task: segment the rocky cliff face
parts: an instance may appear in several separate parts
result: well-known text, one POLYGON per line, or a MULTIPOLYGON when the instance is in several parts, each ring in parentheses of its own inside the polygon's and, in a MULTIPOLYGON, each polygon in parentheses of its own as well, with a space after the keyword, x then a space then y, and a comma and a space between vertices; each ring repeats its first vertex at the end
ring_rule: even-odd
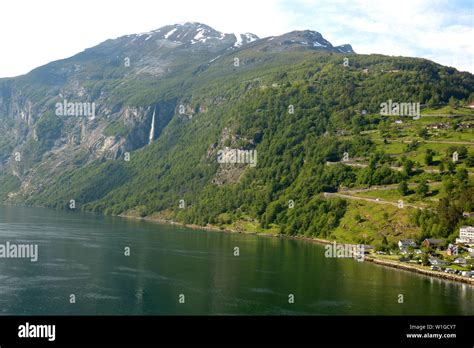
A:
POLYGON ((196 114, 207 111, 212 102, 197 109, 192 108, 186 103, 193 96, 186 92, 191 84, 190 79, 198 77, 204 71, 221 59, 231 59, 247 48, 278 51, 292 49, 326 49, 332 52, 353 52, 349 45, 340 48, 334 47, 318 33, 309 31, 288 33, 280 37, 261 39, 250 33, 223 34, 201 23, 185 23, 165 27, 146 33, 125 36, 104 42, 70 58, 50 63, 20 77, 0 80, 0 170, 3 176, 15 176, 22 183, 18 191, 9 193, 10 201, 19 196, 26 197, 52 182, 52 178, 67 174, 70 170, 94 161, 122 158, 127 153, 141 148, 150 144, 150 131, 152 140, 159 141, 162 132, 175 115, 186 116, 189 120, 196 114), (151 132, 153 112, 156 124, 151 132))

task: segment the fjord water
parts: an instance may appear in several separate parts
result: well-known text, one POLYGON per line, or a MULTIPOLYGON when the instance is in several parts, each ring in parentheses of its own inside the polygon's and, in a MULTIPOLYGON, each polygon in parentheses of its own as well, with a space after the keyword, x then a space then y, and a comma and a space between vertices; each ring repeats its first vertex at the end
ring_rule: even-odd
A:
POLYGON ((120 218, 25 207, 0 206, 0 243, 38 243, 39 256, 36 264, 28 259, 0 259, 0 313, 4 315, 43 315, 64 314, 93 315, 97 314, 114 315, 195 315, 245 314, 254 315, 395 315, 474 314, 474 288, 470 285, 452 282, 348 259, 330 259, 324 257, 324 246, 302 241, 258 236, 194 230, 120 218), (294 304, 288 303, 288 294, 295 294, 294 304), (70 304, 70 294, 76 295, 76 304, 70 304), (184 294, 185 304, 179 304, 179 294, 184 294), (239 247, 241 256, 234 256, 234 247, 239 247), (130 247, 130 256, 123 255, 125 247, 130 247), (404 304, 398 303, 400 293, 404 298, 404 304))

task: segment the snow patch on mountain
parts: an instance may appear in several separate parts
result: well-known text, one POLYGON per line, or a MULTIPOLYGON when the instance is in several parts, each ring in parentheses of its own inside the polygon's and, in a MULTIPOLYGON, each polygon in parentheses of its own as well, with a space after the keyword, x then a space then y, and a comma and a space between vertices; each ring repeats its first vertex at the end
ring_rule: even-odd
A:
POLYGON ((243 42, 241 34, 237 33, 234 33, 235 39, 236 37, 236 43, 235 41, 234 47, 238 47, 242 46, 243 42))
POLYGON ((199 29, 197 34, 194 36, 194 40, 200 41, 199 40, 205 37, 203 33, 204 31, 204 29, 199 29))
POLYGON ((313 41, 313 46, 316 47, 327 47, 327 46, 320 43, 316 41, 314 43, 313 41))
POLYGON ((246 43, 250 43, 255 41, 258 40, 258 37, 255 35, 251 33, 245 33, 246 43))
POLYGON ((177 28, 175 28, 173 29, 166 34, 164 36, 165 39, 168 39, 173 33, 177 31, 177 28))

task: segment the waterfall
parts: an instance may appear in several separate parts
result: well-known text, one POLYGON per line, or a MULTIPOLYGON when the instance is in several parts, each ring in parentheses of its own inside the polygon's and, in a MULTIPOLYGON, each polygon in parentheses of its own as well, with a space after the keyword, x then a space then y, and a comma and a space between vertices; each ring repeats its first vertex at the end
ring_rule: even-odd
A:
POLYGON ((151 127, 149 137, 149 144, 151 144, 153 142, 154 138, 155 122, 155 118, 156 106, 153 113, 151 127))

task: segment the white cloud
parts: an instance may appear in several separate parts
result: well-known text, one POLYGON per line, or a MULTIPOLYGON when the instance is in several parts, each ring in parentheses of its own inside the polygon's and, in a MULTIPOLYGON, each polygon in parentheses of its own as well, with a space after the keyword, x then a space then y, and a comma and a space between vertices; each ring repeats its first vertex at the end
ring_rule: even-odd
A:
POLYGON ((327 39, 335 44, 351 43, 357 53, 379 53, 391 55, 417 56, 431 59, 441 64, 454 66, 461 70, 474 72, 473 52, 474 48, 473 36, 474 12, 474 2, 439 0, 408 0, 386 1, 375 0, 329 1, 296 0, 300 6, 305 7, 305 11, 300 14, 298 21, 307 25, 317 22, 321 32, 327 39))

